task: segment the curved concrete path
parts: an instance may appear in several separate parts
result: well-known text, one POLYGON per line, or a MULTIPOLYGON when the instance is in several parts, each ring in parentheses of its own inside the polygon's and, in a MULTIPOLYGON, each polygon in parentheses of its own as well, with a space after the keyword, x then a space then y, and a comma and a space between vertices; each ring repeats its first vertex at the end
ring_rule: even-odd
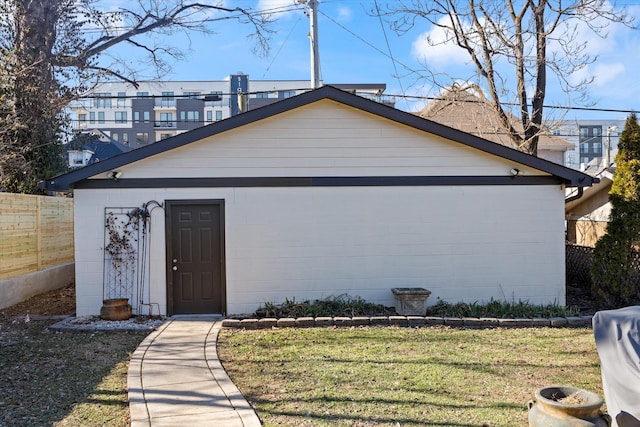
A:
POLYGON ((261 424, 255 412, 228 377, 217 356, 217 338, 222 322, 218 319, 211 317, 174 317, 151 334, 138 346, 131 359, 128 371, 128 394, 132 427, 155 427, 185 425, 192 427, 203 426, 248 427, 260 426, 261 424))

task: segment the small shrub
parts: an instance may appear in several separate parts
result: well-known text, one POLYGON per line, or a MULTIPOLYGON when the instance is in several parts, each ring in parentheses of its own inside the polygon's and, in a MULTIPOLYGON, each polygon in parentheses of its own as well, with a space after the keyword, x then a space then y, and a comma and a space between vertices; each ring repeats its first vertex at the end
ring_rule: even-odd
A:
POLYGON ((579 314, 578 310, 553 304, 545 305, 534 305, 528 302, 520 300, 516 303, 491 299, 488 304, 479 304, 478 302, 468 303, 461 302, 453 304, 440 300, 435 305, 428 308, 427 314, 433 316, 455 317, 496 318, 543 318, 575 316, 579 314))
MULTIPOLYGON (((253 315, 258 318, 290 318, 307 317, 366 316, 391 315, 395 314, 395 308, 367 302, 359 297, 352 297, 346 294, 321 300, 296 302, 295 298, 291 299, 286 298, 284 303, 280 304, 266 302, 258 308, 253 315)), ((433 316, 456 317, 464 317, 519 318, 543 318, 575 316, 579 314, 578 310, 553 304, 545 305, 533 305, 524 301, 513 303, 491 299, 488 304, 472 303, 458 303, 454 304, 439 300, 436 305, 429 307, 427 314, 433 316)))
POLYGON ((295 298, 291 299, 286 298, 284 303, 280 304, 275 304, 271 302, 266 302, 258 308, 255 313, 255 317, 262 318, 273 317, 277 318, 318 317, 328 317, 345 316, 349 317, 358 316, 364 316, 387 315, 395 313, 394 308, 385 307, 384 305, 367 302, 359 297, 354 297, 345 294, 337 296, 333 296, 320 300, 304 300, 301 302, 296 302, 295 298))

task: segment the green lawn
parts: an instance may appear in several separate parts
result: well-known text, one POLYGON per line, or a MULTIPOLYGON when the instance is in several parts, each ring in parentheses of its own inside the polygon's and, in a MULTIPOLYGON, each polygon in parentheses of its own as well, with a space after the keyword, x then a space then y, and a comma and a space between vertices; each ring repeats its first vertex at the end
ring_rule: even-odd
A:
POLYGON ((480 330, 439 327, 419 328, 366 327, 362 328, 330 328, 251 330, 223 329, 219 337, 219 356, 231 378, 255 409, 265 426, 373 426, 527 426, 527 404, 536 388, 554 384, 572 385, 603 395, 598 357, 591 329, 587 328, 493 329, 480 330))

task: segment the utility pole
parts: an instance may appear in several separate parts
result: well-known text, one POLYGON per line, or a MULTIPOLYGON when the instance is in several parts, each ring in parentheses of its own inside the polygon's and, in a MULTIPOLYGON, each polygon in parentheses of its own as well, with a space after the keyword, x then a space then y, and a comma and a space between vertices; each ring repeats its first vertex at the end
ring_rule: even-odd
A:
POLYGON ((619 126, 608 126, 606 129, 607 142, 606 147, 605 168, 609 168, 611 164, 611 131, 617 131, 618 127, 619 126))
POLYGON ((309 34, 310 42, 310 48, 311 82, 311 88, 314 89, 320 87, 319 70, 319 59, 318 36, 318 27, 317 14, 318 0, 298 0, 298 2, 303 4, 306 3, 308 10, 310 22, 310 30, 309 34))

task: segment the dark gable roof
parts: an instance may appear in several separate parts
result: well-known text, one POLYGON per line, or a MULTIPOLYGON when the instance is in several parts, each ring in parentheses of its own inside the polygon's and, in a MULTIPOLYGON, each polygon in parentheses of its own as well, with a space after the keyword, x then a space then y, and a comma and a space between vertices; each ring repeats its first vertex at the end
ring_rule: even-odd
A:
POLYGON ((38 183, 39 188, 51 191, 63 191, 73 188, 74 184, 98 174, 105 173, 136 161, 186 145, 220 133, 240 127, 320 100, 327 99, 373 114, 422 131, 427 132, 542 171, 553 175, 569 186, 580 187, 590 186, 599 180, 588 175, 516 150, 440 124, 420 117, 344 91, 331 86, 323 87, 253 110, 223 120, 137 149, 132 150, 38 183))

